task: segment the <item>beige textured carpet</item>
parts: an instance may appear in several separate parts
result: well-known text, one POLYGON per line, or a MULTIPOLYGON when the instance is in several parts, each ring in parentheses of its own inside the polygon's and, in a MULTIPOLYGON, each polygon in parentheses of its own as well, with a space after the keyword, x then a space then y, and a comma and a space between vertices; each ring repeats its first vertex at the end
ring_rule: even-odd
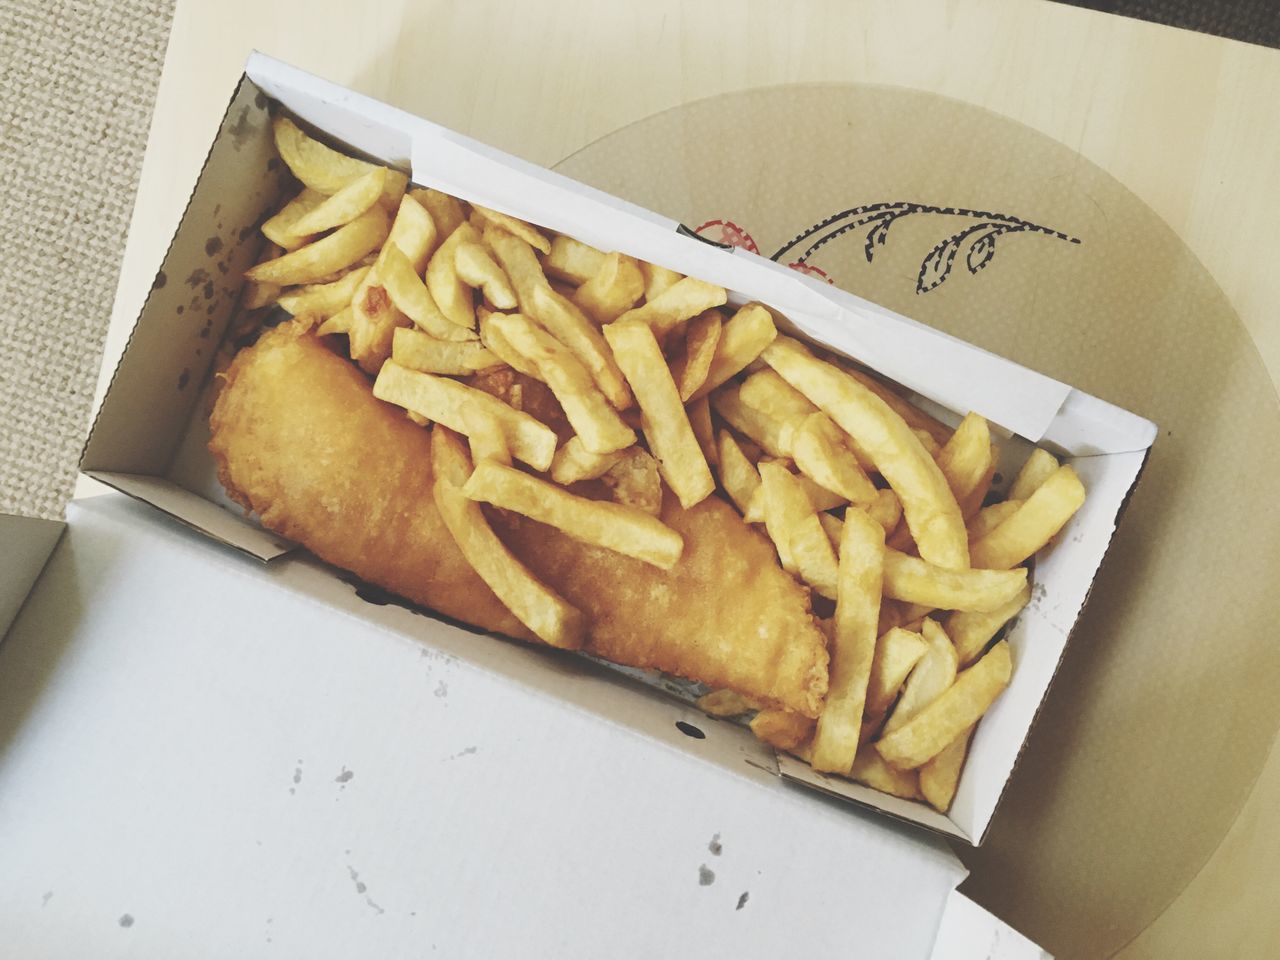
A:
POLYGON ((85 0, 81 2, 0 0, 0 512, 59 517, 72 490, 98 368, 171 20, 173 0, 85 0))

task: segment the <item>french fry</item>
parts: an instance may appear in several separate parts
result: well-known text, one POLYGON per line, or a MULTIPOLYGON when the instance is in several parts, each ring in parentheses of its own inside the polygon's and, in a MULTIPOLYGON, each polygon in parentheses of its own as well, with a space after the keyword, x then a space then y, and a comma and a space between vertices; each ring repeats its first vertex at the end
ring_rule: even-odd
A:
POLYGON ((1071 465, 1062 465, 1051 474, 1012 515, 987 534, 973 543, 971 554, 974 566, 987 569, 1004 570, 1019 564, 1046 545, 1063 527, 1083 504, 1086 496, 1084 487, 1071 465))
POLYGON ((277 302, 281 307, 294 316, 306 316, 323 320, 349 306, 356 290, 371 267, 358 267, 349 271, 337 280, 324 284, 305 285, 281 296, 277 302))
POLYGON ((977 413, 969 412, 952 435, 941 448, 937 455, 937 462, 958 503, 966 503, 981 483, 984 477, 989 476, 992 465, 992 447, 988 422, 977 413))
POLYGON ((558 528, 567 535, 584 542, 612 550, 664 569, 670 569, 679 559, 684 548, 681 535, 644 512, 618 504, 578 497, 553 484, 517 470, 486 461, 476 466, 462 491, 471 499, 486 502, 558 528))
POLYGON ((538 637, 550 645, 570 649, 581 648, 587 625, 582 614, 529 572, 492 531, 479 505, 461 492, 472 471, 472 466, 459 438, 446 429, 436 426, 432 430, 433 497, 447 529, 467 561, 507 608, 538 637))
MULTIPOLYGON (((945 813, 949 808, 954 798, 974 728, 970 727, 918 770, 920 791, 925 800, 938 811, 945 813)), ((886 765, 887 769, 897 769, 886 765)))
POLYGON ((578 286, 587 282, 599 271, 606 256, 604 252, 579 241, 566 236, 559 235, 551 238, 550 249, 543 261, 543 267, 547 275, 578 286))
POLYGON ((495 326, 492 319, 497 315, 480 304, 477 308, 478 331, 480 342, 506 364, 525 376, 541 381, 542 376, 536 364, 513 347, 495 326))
POLYGON ((749 406, 742 401, 739 384, 729 384, 711 395, 711 404, 714 410, 736 430, 756 443, 769 455, 775 457, 789 457, 789 447, 783 447, 785 423, 771 415, 749 406))
POLYGON ((820 486, 855 504, 868 505, 877 500, 877 490, 863 471, 852 452, 843 444, 841 431, 824 413, 816 412, 804 418, 795 429, 791 443, 792 454, 798 469, 820 486))
POLYGON ((885 488, 878 491, 873 501, 862 508, 884 528, 887 536, 897 528, 902 516, 902 509, 901 504, 897 496, 891 489, 885 488))
POLYGON ((950 570, 889 548, 886 555, 884 582, 885 595, 893 599, 922 604, 938 609, 983 612, 995 610, 1018 594, 1027 580, 1025 567, 1006 570, 974 569, 950 570))
POLYGON ((981 660, 960 674, 952 685, 910 717, 907 722, 885 734, 876 745, 876 749, 888 763, 900 769, 915 769, 926 763, 978 721, 1008 684, 1011 676, 1012 664, 1008 643, 1002 641, 994 646, 981 660))
MULTIPOLYGON (((276 284, 255 282, 247 279, 242 287, 239 305, 242 311, 255 311, 269 306, 278 301, 282 288, 276 284)), ((265 262, 279 257, 284 251, 281 247, 273 243, 268 242, 260 253, 258 262, 265 262)))
POLYGON ((682 351, 671 365, 673 376, 679 388, 681 399, 687 402, 705 381, 715 355, 722 328, 722 316, 719 310, 706 310, 688 323, 682 351))
POLYGON ((811 763, 815 770, 849 774, 858 750, 868 684, 875 653, 884 556, 884 529, 863 512, 855 510, 847 513, 840 541, 835 629, 831 650, 829 687, 822 713, 818 719, 812 748, 811 763))
POLYGON ((307 212, 291 225, 291 233, 302 236, 321 233, 349 222, 377 203, 386 181, 387 168, 376 167, 356 178, 307 212))
POLYGON ((485 298, 499 310, 514 310, 517 305, 516 296, 505 274, 489 255, 488 251, 479 242, 464 242, 459 244, 455 252, 455 265, 459 277, 468 285, 482 290, 485 298))
POLYGON ((457 250, 462 244, 478 242, 481 237, 469 223, 462 223, 439 246, 431 256, 426 268, 426 286, 442 314, 453 324, 468 329, 474 329, 476 325, 473 294, 470 288, 458 274, 455 256, 457 250))
POLYGON ((766 414, 777 422, 795 425, 818 411, 816 406, 772 369, 767 367, 746 377, 739 388, 739 395, 742 403, 754 410, 766 414))
POLYGON ((646 301, 651 301, 656 299, 682 279, 683 275, 675 271, 640 260, 639 265, 644 281, 644 294, 646 301))
POLYGON ((525 221, 478 204, 473 203, 472 207, 475 213, 479 215, 489 222, 503 229, 522 240, 543 254, 549 254, 551 249, 550 241, 540 232, 525 221))
POLYGON ((919 775, 914 771, 902 771, 886 763, 873 746, 868 744, 864 746, 858 751, 848 776, 855 781, 879 791, 905 799, 919 799, 921 787, 919 775))
POLYGON ((573 302, 554 291, 545 282, 532 289, 532 316, 573 353, 590 373, 598 388, 616 409, 624 410, 632 405, 633 399, 624 377, 599 328, 594 325, 573 302))
POLYGON ((830 542, 822 528, 812 504, 799 480, 778 462, 763 462, 759 465, 764 503, 764 519, 767 532, 777 548, 783 567, 801 579, 823 595, 834 599, 837 585, 837 564, 830 542))
POLYGON ((797 341, 779 336, 761 353, 766 362, 859 443, 901 500, 906 521, 923 558, 946 569, 963 570, 969 566, 967 535, 959 507, 940 469, 904 420, 882 400, 836 366, 818 359, 797 341))
POLYGON ((348 306, 325 320, 320 325, 317 329, 317 335, 322 336, 337 334, 347 334, 350 329, 352 321, 352 309, 348 306))
POLYGON ((300 247, 278 258, 255 266, 245 273, 248 278, 257 282, 273 283, 282 286, 317 282, 328 275, 349 267, 380 246, 388 236, 390 224, 386 213, 380 205, 375 205, 363 214, 324 237, 300 247))
POLYGON ((463 376, 499 365, 502 361, 478 341, 455 342, 439 340, 412 328, 396 328, 393 336, 392 359, 403 367, 421 372, 457 376, 463 376))
POLYGON ((301 191, 270 218, 263 223, 261 230, 268 240, 287 251, 291 251, 308 243, 312 237, 299 231, 294 227, 297 222, 326 201, 326 196, 305 186, 301 191))
POLYGON ((839 364, 850 376, 879 397, 911 427, 913 431, 920 430, 932 437, 931 449, 937 451, 947 442, 952 432, 950 428, 918 408, 885 382, 876 377, 848 364, 839 364))
MULTIPOLYGON (((466 218, 461 202, 451 196, 433 188, 412 188, 408 194, 429 213, 436 227, 436 242, 442 241, 454 232, 466 218)), ((435 248, 434 244, 425 254, 429 257, 435 248)))
POLYGON ((712 391, 749 366, 778 335, 772 316, 761 304, 751 303, 742 307, 723 325, 714 356, 704 382, 693 394, 694 398, 712 391))
POLYGON ((893 627, 882 634, 877 641, 868 683, 864 712, 866 718, 878 723, 892 704, 910 673, 930 648, 919 632, 909 631, 900 627, 893 627))
MULTIPOLYGON (((311 189, 327 196, 335 194, 354 180, 376 169, 382 169, 373 164, 347 156, 319 142, 305 133, 289 118, 279 114, 273 121, 273 131, 276 146, 281 158, 298 180, 311 189)), ((384 206, 393 210, 404 191, 407 178, 403 173, 389 170, 384 181, 384 206)))
POLYGON ((724 718, 738 716, 758 708, 757 704, 749 698, 729 689, 718 689, 703 695, 695 701, 695 706, 711 717, 724 718))
POLYGON ((792 558, 801 579, 812 588, 816 594, 835 600, 838 590, 838 566, 833 546, 817 515, 811 513, 804 517, 791 532, 789 545, 792 558))
POLYGON ((649 325, 657 337, 662 338, 677 326, 709 309, 723 305, 727 300, 727 294, 724 288, 693 278, 685 277, 668 288, 655 298, 646 300, 645 304, 622 313, 618 320, 640 322, 649 325))
POLYGON ((989 446, 988 467, 965 498, 961 499, 960 503, 962 515, 968 524, 981 509, 990 491, 999 464, 1000 454, 998 446, 993 442, 989 446))
POLYGON ((1019 500, 1009 500, 990 505, 981 509, 968 521, 968 535, 971 543, 984 537, 1019 510, 1025 501, 1019 500))
POLYGON ((651 451, 658 460, 662 476, 685 508, 691 508, 712 493, 715 485, 706 460, 690 424, 675 383, 665 362, 653 331, 646 323, 620 320, 605 327, 604 334, 642 412, 643 429, 651 451))
POLYGON ((515 410, 489 394, 448 378, 409 370, 389 359, 382 367, 375 381, 373 391, 377 398, 409 410, 459 433, 466 433, 468 428, 465 411, 468 406, 474 406, 500 423, 508 446, 514 457, 540 471, 546 471, 550 466, 556 449, 556 435, 549 427, 525 413, 515 410))
POLYGON ((761 486, 760 476, 755 466, 744 454, 740 446, 733 436, 727 430, 721 430, 717 438, 720 482, 740 512, 746 512, 754 494, 761 486))
POLYGON ((600 478, 614 502, 640 510, 654 517, 658 517, 662 510, 663 493, 658 461, 646 451, 636 445, 621 453, 616 461, 600 478))
POLYGON ((413 267, 410 261, 398 247, 384 249, 379 263, 377 279, 386 291, 393 305, 417 327, 435 339, 454 342, 474 342, 475 332, 450 322, 439 309, 423 281, 413 267))
POLYGON ((941 627, 933 619, 925 619, 921 634, 929 647, 907 679, 900 698, 884 727, 881 740, 903 727, 926 707, 932 703, 955 682, 957 671, 957 658, 953 645, 941 627))
POLYGON ((786 751, 794 751, 807 741, 813 732, 815 721, 793 712, 781 709, 765 709, 759 711, 752 719, 749 725, 752 732, 757 738, 773 747, 786 751))
POLYGON ((1042 448, 1035 448, 1024 463, 1010 488, 1007 500, 1026 500, 1058 469, 1059 463, 1055 456, 1042 448))
POLYGON ((633 258, 615 252, 606 255, 594 274, 578 287, 572 298, 579 308, 599 325, 608 324, 632 307, 643 294, 644 282, 637 263, 633 258))
POLYGON ((566 485, 586 480, 596 479, 602 476, 623 457, 622 450, 604 454, 598 454, 587 451, 580 437, 575 435, 557 450, 551 466, 551 477, 557 484, 566 485))
POLYGON ((843 531, 843 520, 833 514, 826 512, 819 512, 818 518, 833 547, 838 550, 843 531))
POLYGON ((575 355, 559 341, 522 314, 495 314, 489 318, 495 330, 514 348, 536 365, 540 375, 559 401, 569 422, 587 450, 592 453, 605 454, 624 449, 634 443, 636 438, 634 431, 624 423, 597 388, 591 376, 575 355))
MULTIPOLYGON (((799 483, 815 512, 821 512, 842 506, 845 502, 840 496, 818 485, 805 475, 793 475, 795 480, 799 483)), ((764 504, 762 490, 754 494, 744 514, 744 519, 749 523, 764 522, 764 504)), ((786 466, 788 461, 778 460, 773 462, 786 466)))
POLYGON ((709 399, 704 397, 699 400, 688 403, 685 408, 692 430, 707 463, 711 468, 718 465, 718 454, 711 415, 709 399))
POLYGON ((993 611, 982 613, 956 611, 947 615, 945 627, 955 646, 960 667, 967 667, 981 655, 995 635, 1027 605, 1031 598, 1031 586, 1027 583, 1016 596, 993 611))
POLYGON ((485 460, 491 460, 503 466, 511 466, 511 456, 500 423, 486 412, 476 407, 469 407, 464 410, 463 416, 468 429, 467 435, 471 457, 475 464, 485 460))

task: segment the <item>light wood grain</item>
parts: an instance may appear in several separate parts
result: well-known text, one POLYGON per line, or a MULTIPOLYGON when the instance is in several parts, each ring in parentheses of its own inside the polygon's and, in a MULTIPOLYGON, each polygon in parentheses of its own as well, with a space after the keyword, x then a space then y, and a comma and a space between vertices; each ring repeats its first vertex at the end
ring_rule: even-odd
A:
MULTIPOLYGON (((373 6, 328 0, 202 3, 179 0, 108 339, 103 376, 108 378, 179 217, 229 93, 251 48, 258 49, 540 163, 551 164, 612 130, 658 111, 728 91, 799 82, 880 83, 931 91, 979 105, 1023 122, 1070 146, 1117 177, 1170 224, 1219 281, 1257 345, 1274 382, 1280 382, 1280 271, 1274 268, 1280 200, 1280 55, 1274 51, 1044 2, 764 2, 652 0, 640 5, 594 0, 383 3, 373 6)), ((1120 954, 1123 958, 1269 954, 1279 949, 1280 924, 1266 897, 1280 887, 1280 752, 1274 750, 1253 796, 1213 859, 1161 919, 1120 954)))

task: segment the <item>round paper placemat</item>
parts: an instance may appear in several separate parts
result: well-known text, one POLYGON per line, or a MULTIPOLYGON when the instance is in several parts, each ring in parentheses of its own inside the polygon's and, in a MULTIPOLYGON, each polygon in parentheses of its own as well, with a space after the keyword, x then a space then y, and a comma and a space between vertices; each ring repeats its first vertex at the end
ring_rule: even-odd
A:
POLYGON ((1273 585, 1280 562, 1280 512, 1272 493, 1280 468, 1280 402, 1256 348, 1220 289, 1175 233, 1133 194, 1074 150, 1012 120, 938 95, 875 86, 817 85, 754 90, 696 102, 647 118, 591 144, 557 166, 562 172, 670 216, 714 238, 743 244, 1152 419, 1161 434, 984 847, 961 853, 974 871, 966 890, 1060 957, 1110 955, 1150 923, 1206 861, 1239 811, 1280 725, 1280 700, 1270 690, 1280 659, 1273 633, 1280 609, 1273 585))

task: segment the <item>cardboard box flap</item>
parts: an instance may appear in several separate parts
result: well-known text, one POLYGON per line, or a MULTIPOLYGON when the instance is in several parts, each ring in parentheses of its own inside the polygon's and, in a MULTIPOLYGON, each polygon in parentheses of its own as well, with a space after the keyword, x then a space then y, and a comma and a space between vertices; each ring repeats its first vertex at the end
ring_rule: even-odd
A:
POLYGON ((1158 432, 1156 424, 1144 418, 1078 390, 1072 389, 1042 439, 1074 456, 1088 456, 1145 451, 1153 445, 1158 432))
POLYGON ((0 640, 4 637, 58 541, 65 526, 64 522, 5 514, 0 514, 0 640))
MULTIPOLYGON (((941 840, 892 826, 766 776, 746 778, 594 717, 448 651, 495 651, 503 662, 580 663, 494 643, 401 610, 414 631, 387 630, 305 591, 336 587, 331 577, 306 563, 245 564, 118 495, 108 495, 71 506, 67 549, 59 549, 15 627, 6 654, 29 658, 56 641, 60 673, 0 760, 0 796, 40 796, 42 804, 17 804, 0 827, 6 858, 0 896, 45 944, 104 907, 185 927, 218 915, 204 947, 212 954, 235 955, 273 913, 276 946, 289 955, 354 954, 407 955, 430 938, 442 955, 599 957, 617 951, 661 956, 693 937, 708 937, 730 955, 784 952, 798 941, 795 917, 806 917, 800 943, 823 956, 843 949, 852 923, 867 956, 927 959, 952 892, 966 873, 941 840), (77 876, 45 907, 30 878, 50 872, 77 876), (547 924, 570 903, 589 903, 600 924, 547 924), (192 863, 202 864, 200 898, 171 878, 192 863), (841 909, 812 911, 814 890, 837 891, 841 909), (502 924, 449 922, 478 913, 500 912, 502 924), (98 785, 92 792, 67 770, 90 771, 98 785), (246 899, 274 906, 262 913, 243 910, 246 899), (122 818, 129 830, 101 829, 122 818)), ((0 700, 13 695, 18 671, 0 672, 0 700)))
POLYGON ((981 907, 957 889, 948 899, 930 960, 1054 960, 1049 953, 981 907))

